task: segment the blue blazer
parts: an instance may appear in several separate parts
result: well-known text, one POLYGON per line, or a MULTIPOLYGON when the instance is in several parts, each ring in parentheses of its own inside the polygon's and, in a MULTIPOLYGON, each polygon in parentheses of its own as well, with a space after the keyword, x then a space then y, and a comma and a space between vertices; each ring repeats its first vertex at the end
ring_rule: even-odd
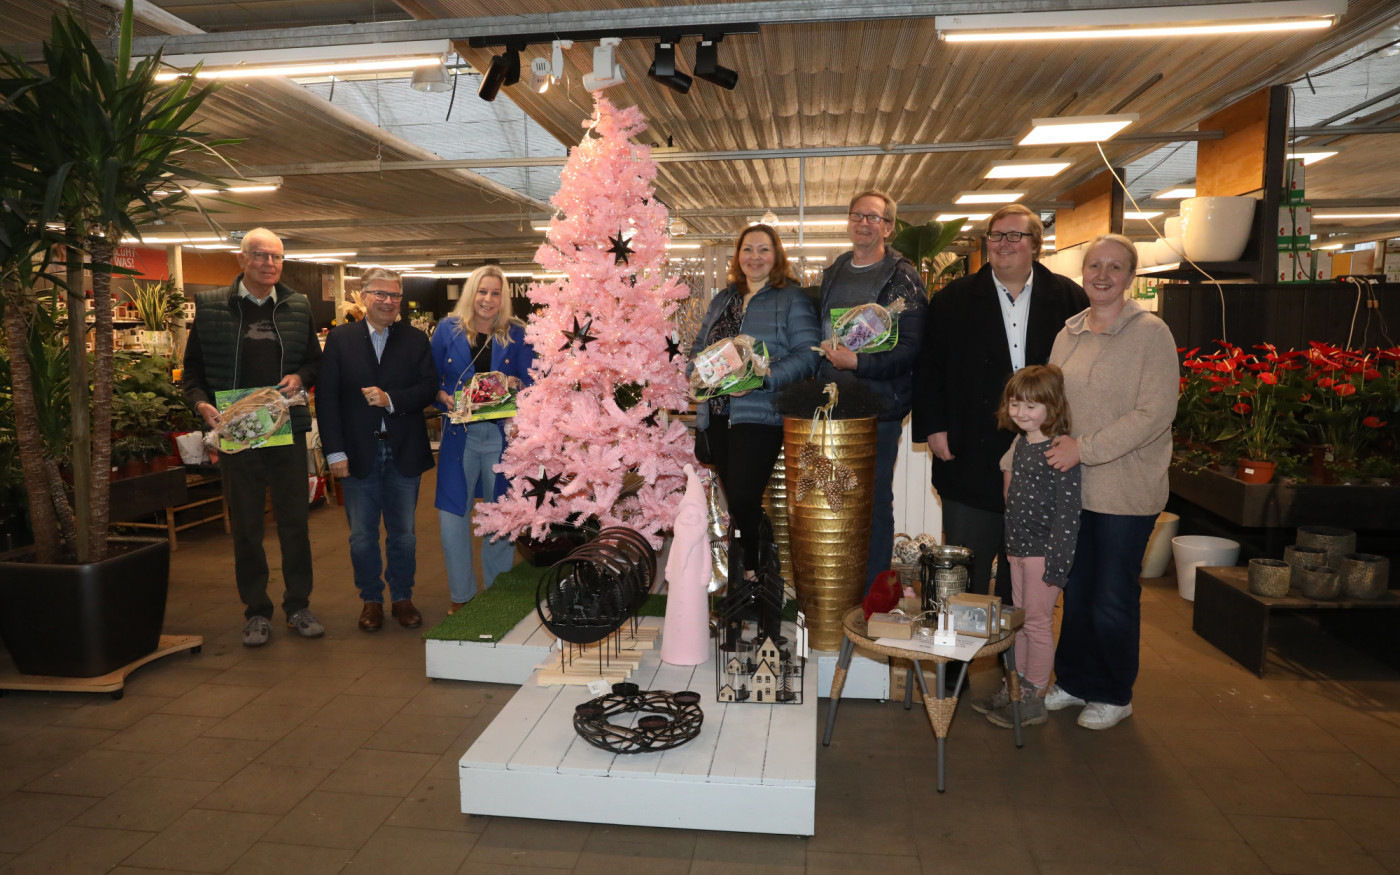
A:
POLYGON ((378 452, 377 430, 387 429, 395 467, 402 476, 414 477, 434 466, 423 411, 433 402, 437 382, 426 334, 402 320, 391 324, 382 359, 376 359, 366 320, 335 327, 327 337, 316 388, 316 413, 323 451, 327 454, 346 452, 351 476, 362 478, 368 476, 378 452), (389 394, 395 412, 366 404, 361 390, 375 385, 389 394))
MULTIPOLYGON (((474 498, 498 498, 508 490, 509 484, 505 476, 498 473, 490 496, 483 494, 480 486, 468 496, 462 464, 467 427, 454 424, 444 415, 437 473, 436 508, 461 516, 466 515, 474 498)), ((460 386, 465 387, 476 373, 467 336, 458 329, 459 319, 450 315, 439 323, 431 339, 432 354, 439 378, 438 389, 450 395, 460 386)), ((490 370, 519 378, 526 386, 533 382, 529 372, 534 360, 534 350, 524 341, 524 328, 512 324, 508 331, 510 340, 505 346, 493 339, 490 370)), ((504 426, 508 419, 486 421, 502 430, 504 446, 504 426)), ((445 409, 439 401, 436 406, 445 409)))

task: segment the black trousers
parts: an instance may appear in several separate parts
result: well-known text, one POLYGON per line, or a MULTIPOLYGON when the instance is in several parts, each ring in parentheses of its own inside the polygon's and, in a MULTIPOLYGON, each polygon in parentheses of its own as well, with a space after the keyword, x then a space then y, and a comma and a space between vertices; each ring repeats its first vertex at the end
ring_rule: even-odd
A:
POLYGON ((220 453, 220 468, 234 543, 235 576, 240 597, 245 606, 245 618, 256 616, 273 617, 274 605, 268 595, 269 567, 263 545, 266 496, 269 491, 281 550, 282 574, 285 588, 282 605, 287 616, 308 607, 312 587, 312 561, 308 526, 309 508, 306 434, 298 431, 291 445, 244 450, 235 454, 220 453))
POLYGON ((955 501, 944 499, 942 505, 945 544, 970 548, 974 551, 974 578, 969 588, 970 592, 980 593, 987 592, 993 557, 997 557, 997 571, 995 584, 990 591, 1008 605, 1012 603, 1010 572, 1004 544, 1005 534, 1004 515, 972 507, 955 501))
POLYGON ((706 433, 709 438, 714 467, 724 488, 733 525, 743 536, 745 570, 757 570, 759 559, 757 537, 762 516, 762 499, 783 443, 783 427, 754 424, 730 424, 728 418, 711 415, 706 433))

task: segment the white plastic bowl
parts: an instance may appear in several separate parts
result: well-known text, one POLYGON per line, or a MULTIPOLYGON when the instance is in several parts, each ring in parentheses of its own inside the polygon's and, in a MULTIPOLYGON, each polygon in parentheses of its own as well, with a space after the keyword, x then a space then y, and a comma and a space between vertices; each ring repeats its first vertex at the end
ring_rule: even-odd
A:
POLYGON ((1195 261, 1210 262, 1236 261, 1243 254, 1248 242, 1257 201, 1247 196, 1229 197, 1197 197, 1183 200, 1181 204, 1181 223, 1185 254, 1195 261))
POLYGON ((1236 565, 1241 545, 1235 541, 1219 537, 1191 535, 1172 538, 1172 549, 1177 572, 1179 594, 1183 599, 1194 601, 1197 566, 1215 567, 1236 565))

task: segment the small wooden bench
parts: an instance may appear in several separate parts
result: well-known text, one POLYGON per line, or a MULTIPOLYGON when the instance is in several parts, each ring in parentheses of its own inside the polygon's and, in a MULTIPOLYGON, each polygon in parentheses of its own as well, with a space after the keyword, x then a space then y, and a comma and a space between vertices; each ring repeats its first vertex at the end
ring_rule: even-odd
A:
POLYGON ((1394 664, 1397 656, 1395 625, 1400 618, 1387 613, 1400 610, 1400 596, 1391 591, 1375 601, 1346 598, 1330 601, 1319 601, 1300 597, 1295 589, 1283 598, 1262 597, 1249 592, 1247 567, 1199 567, 1197 573, 1192 631, 1262 678, 1265 671, 1271 616, 1279 612, 1317 612, 1324 628, 1371 655, 1394 664))

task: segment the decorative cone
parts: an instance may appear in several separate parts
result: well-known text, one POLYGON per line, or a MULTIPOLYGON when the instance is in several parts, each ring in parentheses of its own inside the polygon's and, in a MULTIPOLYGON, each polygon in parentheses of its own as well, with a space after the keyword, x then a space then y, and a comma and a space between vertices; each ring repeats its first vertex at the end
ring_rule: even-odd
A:
POLYGON ((687 486, 679 505, 674 528, 674 537, 665 569, 668 591, 660 659, 669 664, 689 666, 704 663, 712 651, 708 631, 709 617, 707 585, 711 577, 705 489, 691 464, 684 467, 687 486))
POLYGON ((825 421, 814 427, 809 419, 784 418, 784 433, 789 535, 796 593, 805 614, 811 648, 827 651, 838 650, 843 638, 841 618, 849 608, 860 603, 863 595, 870 530, 878 431, 876 417, 825 421), (844 494, 840 510, 833 510, 823 489, 810 489, 797 501, 797 482, 802 473, 798 461, 801 449, 810 437, 830 458, 854 471, 855 487, 844 494))

